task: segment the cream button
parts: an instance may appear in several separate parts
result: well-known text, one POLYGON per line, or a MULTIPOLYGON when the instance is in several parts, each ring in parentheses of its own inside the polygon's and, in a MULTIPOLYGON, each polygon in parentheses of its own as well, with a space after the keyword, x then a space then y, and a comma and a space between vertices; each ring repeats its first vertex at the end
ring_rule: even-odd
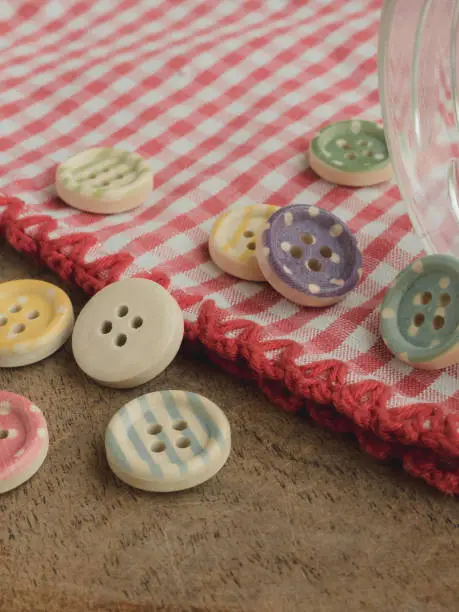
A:
POLYGON ((263 281, 264 277, 260 269, 255 252, 256 245, 255 237, 260 228, 265 225, 270 216, 277 210, 278 206, 263 204, 254 204, 228 210, 219 217, 212 228, 209 239, 209 252, 213 262, 225 272, 241 279, 252 281, 263 281))
POLYGON ((72 346, 75 359, 79 367, 89 376, 102 385, 119 388, 130 388, 144 383, 160 374, 171 362, 177 353, 183 338, 184 330, 184 322, 181 310, 174 298, 163 288, 155 282, 145 279, 128 279, 117 282, 106 287, 94 296, 84 307, 76 321, 72 339, 72 346))
POLYGON ((224 465, 229 455, 231 447, 230 425, 225 415, 219 407, 205 397, 184 391, 160 391, 141 396, 125 405, 114 415, 107 428, 105 440, 107 459, 112 470, 121 480, 134 487, 148 491, 163 492, 178 491, 201 484, 216 474, 224 465))
POLYGON ((112 148, 94 148, 79 153, 58 166, 56 177, 56 189, 59 196, 64 202, 75 208, 89 212, 103 214, 121 213, 136 207, 143 203, 151 193, 153 186, 153 174, 143 158, 138 154, 112 148))
POLYGON ((0 285, 0 367, 15 367, 28 365, 44 359, 60 348, 71 335, 74 319, 72 303, 65 292, 52 284, 36 280, 18 280, 4 283, 0 285))
POLYGON ((0 493, 6 492, 22 484, 34 475, 38 470, 46 457, 48 450, 48 431, 45 419, 39 408, 24 397, 5 391, 0 391, 0 493))

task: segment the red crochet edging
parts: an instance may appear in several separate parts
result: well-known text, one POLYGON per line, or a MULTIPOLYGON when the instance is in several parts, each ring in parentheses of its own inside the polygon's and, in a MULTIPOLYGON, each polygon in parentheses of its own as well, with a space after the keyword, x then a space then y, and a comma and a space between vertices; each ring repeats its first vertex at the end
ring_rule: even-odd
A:
MULTIPOLYGON (((447 493, 459 494, 459 418, 452 415, 445 416, 439 404, 414 404, 397 409, 386 409, 392 391, 387 385, 373 380, 346 384, 347 365, 338 361, 327 361, 300 366, 294 362, 303 350, 298 343, 287 340, 262 340, 263 328, 256 323, 243 319, 226 321, 224 312, 212 303, 176 290, 173 294, 183 310, 202 301, 196 323, 186 322, 185 335, 188 340, 201 345, 212 360, 229 372, 255 381, 269 399, 287 411, 308 414, 318 423, 340 433, 352 433, 364 450, 377 459, 397 458, 406 471, 447 493), (267 359, 266 351, 280 351, 280 357, 274 360, 267 359), (423 425, 427 420, 431 424, 427 430, 423 425), (229 338, 229 331, 237 336, 229 338)), ((0 206, 7 206, 0 219, 0 230, 15 249, 36 257, 57 273, 63 280, 76 282, 87 294, 93 294, 108 284, 117 280, 132 261, 132 257, 125 253, 103 257, 89 264, 84 262, 85 253, 96 243, 96 238, 89 234, 75 234, 56 239, 49 239, 49 233, 56 228, 57 222, 46 215, 33 215, 20 218, 25 203, 16 198, 0 197, 0 206)), ((167 276, 156 271, 143 275, 168 288, 170 283, 167 276)))

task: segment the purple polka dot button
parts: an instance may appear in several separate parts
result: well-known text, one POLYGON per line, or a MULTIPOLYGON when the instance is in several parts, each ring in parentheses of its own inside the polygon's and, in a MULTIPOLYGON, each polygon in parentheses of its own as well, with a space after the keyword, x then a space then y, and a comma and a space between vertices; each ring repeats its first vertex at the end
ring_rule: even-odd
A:
POLYGON ((362 258, 354 237, 344 223, 333 214, 313 206, 297 204, 285 207, 275 212, 264 226, 257 240, 256 254, 260 268, 266 279, 277 292, 296 304, 317 307, 330 305, 339 301, 356 286, 362 276, 362 258))

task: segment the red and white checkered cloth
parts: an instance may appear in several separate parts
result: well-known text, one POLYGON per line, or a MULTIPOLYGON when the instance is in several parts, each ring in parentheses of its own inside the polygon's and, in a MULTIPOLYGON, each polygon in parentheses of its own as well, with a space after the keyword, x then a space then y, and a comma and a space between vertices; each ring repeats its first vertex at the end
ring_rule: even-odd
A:
POLYGON ((403 267, 422 252, 422 244, 414 234, 396 185, 355 190, 327 185, 308 170, 305 154, 308 140, 322 124, 356 116, 379 121, 376 47, 381 0, 260 0, 207 2, 203 0, 129 0, 88 2, 73 0, 51 0, 44 3, 12 0, 3 4, 0 18, 0 152, 1 230, 16 248, 35 254, 60 273, 92 291, 120 277, 149 274, 169 287, 185 311, 188 338, 200 341, 220 364, 256 379, 268 395, 288 409, 306 408, 314 418, 338 430, 355 432, 364 448, 378 457, 399 457, 407 469, 446 491, 459 492, 459 368, 429 373, 415 371, 392 356, 379 338, 377 310, 387 285, 403 267), (255 202, 315 204, 340 216, 356 235, 364 258, 364 280, 343 302, 328 309, 302 309, 283 299, 266 285, 240 281, 219 271, 208 258, 207 243, 210 228, 222 210, 255 202), (83 148, 113 145, 143 154, 155 172, 155 188, 147 204, 133 211, 115 216, 100 217, 70 209, 55 197, 54 176, 56 165, 83 148))

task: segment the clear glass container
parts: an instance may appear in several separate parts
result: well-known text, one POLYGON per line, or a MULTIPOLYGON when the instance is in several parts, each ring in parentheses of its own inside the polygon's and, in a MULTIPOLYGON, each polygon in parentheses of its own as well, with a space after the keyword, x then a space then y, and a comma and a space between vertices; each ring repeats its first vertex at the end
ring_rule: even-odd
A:
POLYGON ((379 85, 385 131, 397 181, 414 226, 429 253, 450 253, 459 257, 459 101, 458 97, 459 69, 459 0, 385 0, 382 13, 379 43, 379 85))

